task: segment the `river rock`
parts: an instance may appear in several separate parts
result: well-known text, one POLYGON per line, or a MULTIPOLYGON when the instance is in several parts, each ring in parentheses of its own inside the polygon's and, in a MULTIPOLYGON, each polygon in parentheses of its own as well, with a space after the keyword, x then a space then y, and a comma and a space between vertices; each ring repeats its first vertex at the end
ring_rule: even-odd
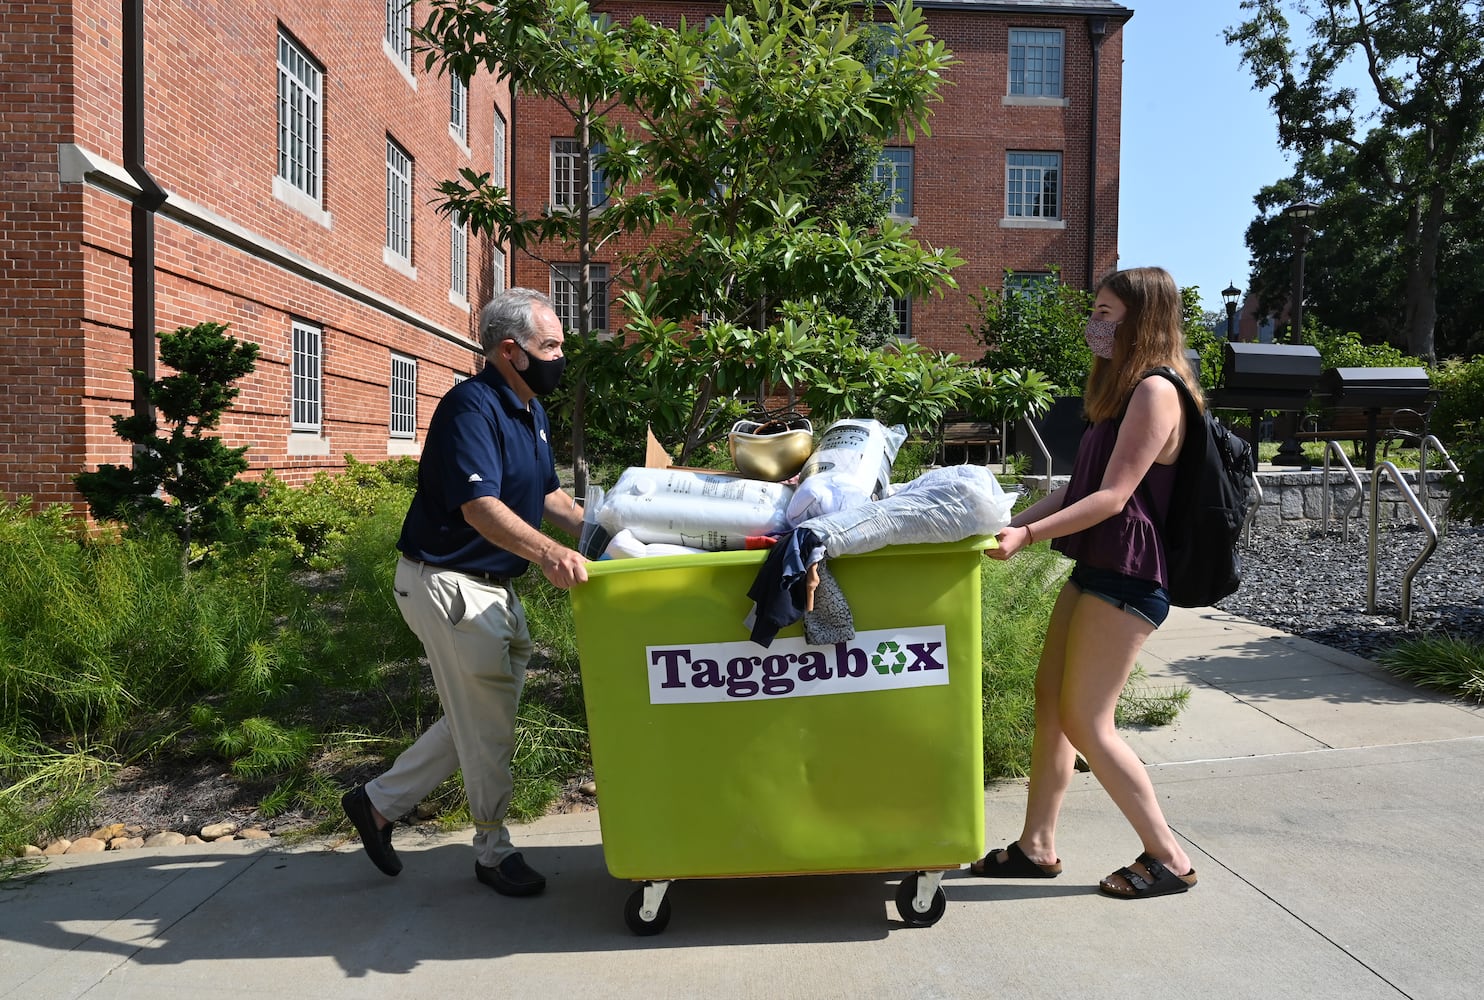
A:
POLYGON ((65 852, 67 855, 101 852, 105 850, 107 846, 104 841, 91 837, 84 837, 72 842, 65 852))
POLYGON ((252 840, 262 840, 271 838, 271 834, 267 831, 257 828, 250 828, 242 831, 241 835, 241 839, 252 840))
POLYGON ((144 840, 144 847, 171 847, 184 845, 186 841, 185 835, 172 831, 163 831, 154 834, 144 840))
POLYGON ((114 851, 138 849, 144 846, 144 838, 135 836, 137 837, 118 836, 111 839, 108 844, 108 849, 114 851))
POLYGON ((236 832, 239 826, 235 823, 228 821, 208 825, 202 828, 200 835, 203 840, 212 841, 223 839, 236 832))
POLYGON ((70 847, 72 842, 66 839, 59 839, 51 842, 43 849, 43 855, 48 856, 57 856, 65 854, 70 847))

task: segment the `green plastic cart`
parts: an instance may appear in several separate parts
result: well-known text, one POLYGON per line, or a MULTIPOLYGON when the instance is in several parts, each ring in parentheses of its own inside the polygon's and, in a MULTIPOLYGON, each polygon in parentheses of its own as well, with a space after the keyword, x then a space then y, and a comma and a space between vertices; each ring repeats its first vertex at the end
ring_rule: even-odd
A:
POLYGON ((905 871, 896 899, 898 912, 909 925, 933 925, 946 909, 941 874, 979 857, 984 849, 981 680, 980 567, 985 538, 956 543, 898 546, 829 561, 850 604, 857 637, 850 643, 806 645, 800 624, 785 630, 766 649, 749 639, 747 593, 767 553, 758 551, 602 561, 588 565, 589 582, 571 590, 607 865, 612 876, 641 882, 625 908, 626 923, 638 934, 658 934, 669 921, 668 887, 677 879, 905 871))

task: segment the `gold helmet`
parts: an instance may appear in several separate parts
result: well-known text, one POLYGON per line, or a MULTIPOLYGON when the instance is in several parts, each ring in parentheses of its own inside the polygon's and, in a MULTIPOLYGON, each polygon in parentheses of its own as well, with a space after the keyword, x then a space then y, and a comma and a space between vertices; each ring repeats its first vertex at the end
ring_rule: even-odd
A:
POLYGON ((796 474, 814 451, 814 440, 810 420, 791 413, 781 418, 762 421, 742 420, 733 425, 728 437, 731 457, 738 470, 750 478, 778 483, 796 474))

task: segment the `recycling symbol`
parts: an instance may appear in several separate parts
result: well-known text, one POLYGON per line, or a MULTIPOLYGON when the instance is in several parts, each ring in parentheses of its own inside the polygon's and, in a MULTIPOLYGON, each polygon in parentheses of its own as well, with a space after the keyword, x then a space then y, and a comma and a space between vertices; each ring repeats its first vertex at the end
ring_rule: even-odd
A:
POLYGON ((907 661, 906 655, 897 642, 888 640, 878 644, 876 651, 871 658, 872 665, 880 674, 899 673, 905 668, 907 661))

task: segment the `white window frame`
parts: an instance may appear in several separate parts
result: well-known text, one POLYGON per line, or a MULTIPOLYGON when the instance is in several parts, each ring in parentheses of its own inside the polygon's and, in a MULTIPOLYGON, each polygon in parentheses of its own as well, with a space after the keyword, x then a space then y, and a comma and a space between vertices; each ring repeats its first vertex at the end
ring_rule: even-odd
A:
POLYGON ((1022 220, 1047 223, 1062 221, 1062 153, 1053 151, 1008 151, 1006 155, 1005 182, 1005 219, 1009 221, 1022 220), (1056 204, 1047 210, 1047 174, 1053 174, 1052 195, 1056 204))
POLYGON ((290 352, 290 429, 295 432, 319 433, 323 426, 323 330, 319 326, 295 319, 291 323, 290 352))
POLYGON ((1002 289, 1005 295, 1026 296, 1033 294, 1041 294, 1058 285, 1058 275, 1052 271, 1015 271, 1005 274, 1002 289))
POLYGON ((412 66, 412 47, 411 40, 413 0, 385 0, 385 28, 383 40, 384 50, 393 61, 399 65, 410 78, 412 66))
POLYGON ((304 200, 315 212, 323 208, 323 140, 322 123, 324 70, 295 39, 280 26, 278 33, 277 58, 277 179, 282 182, 276 188, 287 189, 279 194, 304 200))
POLYGON ((1061 29, 1037 28, 1009 28, 1007 48, 1007 96, 1014 98, 1029 98, 1061 101, 1065 96, 1065 32, 1061 29))
POLYGON ((410 266, 412 262, 413 245, 412 218, 412 199, 414 162, 410 154, 388 135, 386 141, 386 252, 390 258, 389 263, 398 262, 410 266))
POLYGON ((389 436, 394 439, 415 439, 417 426, 416 404, 417 386, 417 359, 393 351, 390 356, 389 383, 389 436))
POLYGON ((891 298, 892 311, 897 322, 896 329, 896 336, 899 341, 907 341, 913 339, 912 326, 912 300, 910 296, 900 296, 891 298))
POLYGON ((497 245, 493 245, 491 255, 491 281, 492 295, 500 293, 508 288, 507 280, 507 258, 505 250, 497 245))
MULTIPOLYGON (((551 264, 551 297, 559 320, 566 331, 577 331, 580 317, 577 300, 577 289, 580 283, 581 264, 551 264)), ((608 334, 608 268, 606 264, 589 264, 592 333, 602 336, 608 334)))
POLYGON ((913 218, 913 193, 915 165, 915 149, 911 147, 885 147, 873 170, 873 181, 887 184, 887 198, 888 214, 896 218, 913 218))
POLYGON ((494 108, 493 119, 492 156, 491 184, 503 188, 507 185, 507 163, 508 157, 506 120, 498 108, 494 108))
POLYGON ((452 213, 449 218, 450 226, 450 301, 457 305, 467 305, 468 297, 468 224, 456 213, 452 213))
MULTIPOLYGON (((552 137, 551 144, 550 202, 554 209, 571 211, 576 209, 579 190, 577 171, 581 156, 581 144, 571 137, 552 137)), ((606 186, 602 170, 597 165, 597 158, 604 148, 601 144, 595 144, 591 149, 589 161, 590 173, 589 206, 596 207, 606 200, 606 186)))
POLYGON ((450 71, 450 112, 449 131, 452 138, 467 151, 468 147, 469 109, 469 83, 456 73, 450 71))

